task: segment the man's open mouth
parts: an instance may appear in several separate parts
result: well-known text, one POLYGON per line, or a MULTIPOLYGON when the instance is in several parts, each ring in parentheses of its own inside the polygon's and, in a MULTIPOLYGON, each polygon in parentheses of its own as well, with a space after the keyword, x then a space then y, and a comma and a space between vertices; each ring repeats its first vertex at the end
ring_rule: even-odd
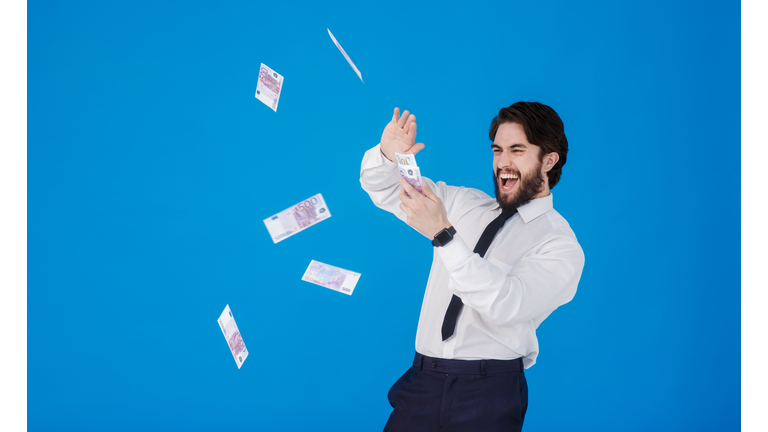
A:
POLYGON ((501 173, 499 176, 499 180, 501 187, 502 191, 511 191, 519 181, 518 176, 514 174, 510 173, 501 173))

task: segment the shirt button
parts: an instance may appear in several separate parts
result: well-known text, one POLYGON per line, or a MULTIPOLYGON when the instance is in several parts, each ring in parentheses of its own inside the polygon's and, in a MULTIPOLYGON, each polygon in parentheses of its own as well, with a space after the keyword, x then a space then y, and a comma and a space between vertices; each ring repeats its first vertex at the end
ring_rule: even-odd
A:
POLYGON ((438 365, 434 362, 431 364, 432 368, 436 368, 437 366, 438 365))

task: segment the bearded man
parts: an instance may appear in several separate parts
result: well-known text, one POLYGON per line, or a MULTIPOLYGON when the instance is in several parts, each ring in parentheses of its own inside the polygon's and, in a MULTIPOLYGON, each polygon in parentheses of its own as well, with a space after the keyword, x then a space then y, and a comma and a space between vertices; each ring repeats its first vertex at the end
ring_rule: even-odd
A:
POLYGON ((521 431, 528 403, 528 391, 524 371, 535 363, 539 351, 536 329, 547 316, 574 297, 584 264, 584 254, 569 224, 553 207, 553 196, 550 190, 559 182, 568 149, 563 122, 553 109, 540 103, 518 102, 500 112, 492 121, 489 134, 492 144, 495 199, 477 189, 451 186, 422 177, 423 196, 399 175, 395 153, 417 154, 425 145, 415 141, 417 128, 415 116, 395 108, 392 119, 385 128, 380 143, 365 153, 361 169, 361 184, 376 206, 392 213, 429 239, 435 247, 433 261, 424 297, 416 335, 416 353, 413 365, 394 383, 387 396, 393 408, 384 432, 405 431, 484 431, 521 431))

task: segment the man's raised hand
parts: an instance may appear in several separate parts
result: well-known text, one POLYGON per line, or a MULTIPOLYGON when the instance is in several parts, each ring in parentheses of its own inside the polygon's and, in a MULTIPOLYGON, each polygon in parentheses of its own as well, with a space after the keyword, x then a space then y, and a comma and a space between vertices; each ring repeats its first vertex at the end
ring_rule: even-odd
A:
POLYGON ((395 152, 403 154, 416 154, 426 146, 422 143, 415 144, 417 128, 415 115, 410 114, 406 109, 401 117, 399 109, 396 106, 391 120, 384 129, 381 140, 381 151, 389 160, 394 162, 396 159, 395 152))

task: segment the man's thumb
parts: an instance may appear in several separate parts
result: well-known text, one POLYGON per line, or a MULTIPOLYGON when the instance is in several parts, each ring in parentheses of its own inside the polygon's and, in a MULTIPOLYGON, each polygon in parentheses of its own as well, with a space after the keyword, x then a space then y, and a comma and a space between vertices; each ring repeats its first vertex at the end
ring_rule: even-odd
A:
POLYGON ((425 144, 423 143, 418 143, 413 145, 404 153, 407 154, 417 154, 417 153, 425 148, 425 144))

